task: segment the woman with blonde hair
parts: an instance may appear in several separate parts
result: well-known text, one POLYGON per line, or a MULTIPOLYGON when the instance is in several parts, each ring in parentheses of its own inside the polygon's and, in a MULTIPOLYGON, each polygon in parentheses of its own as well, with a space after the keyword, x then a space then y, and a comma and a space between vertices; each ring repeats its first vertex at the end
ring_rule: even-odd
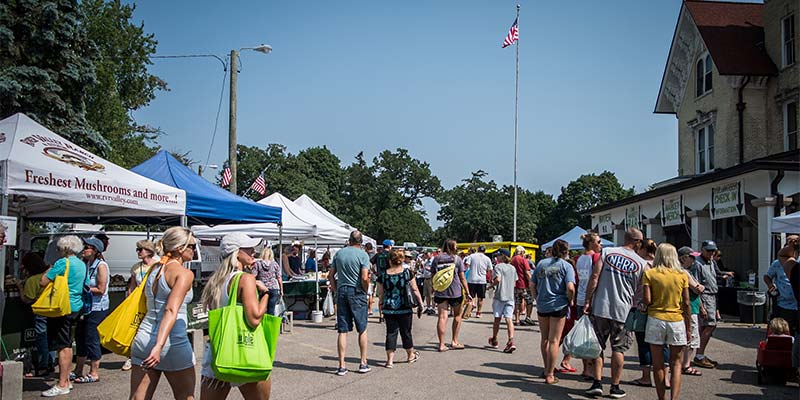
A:
POLYGON ((257 285, 260 292, 265 292, 268 297, 267 313, 271 315, 275 315, 275 308, 282 296, 283 290, 283 286, 280 266, 275 260, 273 250, 266 245, 260 254, 260 258, 255 260, 251 272, 255 276, 257 285))
POLYGON ((691 314, 688 283, 688 278, 681 267, 675 247, 665 243, 658 246, 652 268, 644 273, 642 280, 643 288, 643 301, 647 308, 648 319, 646 326, 645 341, 650 344, 653 362, 654 376, 658 398, 661 400, 665 398, 665 362, 663 352, 665 346, 669 346, 669 361, 671 373, 671 398, 676 400, 679 396, 681 381, 681 364, 682 351, 690 339, 690 330, 691 314))
MULTIPOLYGON (((251 266, 255 261, 253 255, 261 240, 251 238, 245 234, 237 232, 224 236, 220 244, 221 253, 224 258, 221 265, 210 278, 202 293, 201 302, 208 311, 228 305, 231 279, 240 274, 238 285, 237 298, 241 300, 246 322, 250 327, 256 327, 260 324, 267 309, 269 296, 258 297, 258 285, 255 277, 251 274, 243 272, 245 268, 251 266)), ((271 388, 271 379, 237 385, 217 379, 211 366, 212 357, 210 345, 206 343, 201 372, 201 400, 226 399, 232 387, 237 387, 245 399, 269 399, 271 388)))
POLYGON ((195 358, 187 333, 187 317, 186 306, 193 297, 192 286, 194 274, 182 265, 193 259, 197 245, 196 240, 189 229, 182 227, 173 227, 166 230, 156 246, 157 251, 164 256, 160 261, 152 266, 144 284, 143 292, 146 298, 147 310, 131 346, 132 373, 130 383, 130 399, 152 399, 162 373, 166 376, 175 399, 193 399, 195 384, 195 358))

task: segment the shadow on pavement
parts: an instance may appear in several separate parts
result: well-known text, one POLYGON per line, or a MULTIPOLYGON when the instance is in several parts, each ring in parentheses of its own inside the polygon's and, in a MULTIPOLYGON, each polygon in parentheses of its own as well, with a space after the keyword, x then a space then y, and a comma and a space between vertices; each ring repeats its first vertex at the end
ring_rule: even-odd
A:
MULTIPOLYGON (((274 368, 282 368, 292 370, 296 370, 311 371, 319 373, 328 374, 334 374, 336 371, 336 366, 335 364, 330 367, 308 365, 306 364, 299 364, 282 362, 278 361, 274 361, 273 364, 274 368)), ((357 359, 353 362, 357 363, 360 361, 357 359)))
MULTIPOLYGON (((542 379, 535 380, 533 377, 521 377, 516 375, 498 374, 467 370, 456 370, 454 373, 474 378, 490 379, 500 386, 517 389, 523 392, 530 393, 534 393, 540 397, 545 399, 554 398, 564 398, 565 395, 579 395, 583 397, 581 391, 556 385, 546 385, 542 379)), ((527 366, 511 364, 499 363, 498 365, 511 368, 507 370, 518 372, 527 372, 525 371, 518 371, 519 367, 523 367, 527 369, 533 369, 527 366)), ((489 363, 483 365, 492 366, 497 363, 489 363)))
POLYGON ((766 335, 766 330, 764 329, 749 328, 743 329, 742 327, 726 326, 723 325, 716 328, 713 334, 712 340, 709 342, 709 346, 713 349, 713 340, 719 340, 753 350, 753 359, 755 363, 756 351, 759 341, 764 339, 766 335))

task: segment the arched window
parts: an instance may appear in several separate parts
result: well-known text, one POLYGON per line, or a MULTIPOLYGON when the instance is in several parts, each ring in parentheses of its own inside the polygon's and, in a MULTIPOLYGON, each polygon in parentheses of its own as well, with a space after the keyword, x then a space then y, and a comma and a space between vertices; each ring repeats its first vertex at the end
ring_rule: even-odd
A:
POLYGON ((711 91, 713 87, 712 82, 712 74, 713 66, 711 58, 709 54, 706 54, 697 61, 696 68, 696 96, 698 97, 711 91))

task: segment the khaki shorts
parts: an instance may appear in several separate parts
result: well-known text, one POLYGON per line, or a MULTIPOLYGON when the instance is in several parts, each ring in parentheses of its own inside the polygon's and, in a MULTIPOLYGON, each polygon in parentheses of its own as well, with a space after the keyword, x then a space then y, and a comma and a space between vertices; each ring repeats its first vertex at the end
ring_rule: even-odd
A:
POLYGON ((424 281, 423 287, 422 294, 425 299, 430 299, 433 297, 432 278, 425 278, 424 281))
POLYGON ((605 350, 607 341, 610 341, 612 351, 623 353, 630 349, 634 341, 632 333, 626 330, 624 326, 624 322, 617 321, 601 317, 590 315, 590 319, 601 346, 605 350))
POLYGON ((679 321, 675 322, 662 320, 648 316, 645 333, 645 342, 656 345, 683 346, 687 344, 686 329, 684 321, 679 321))
POLYGON ((707 317, 700 321, 702 327, 711 326, 716 326, 717 324, 716 314, 717 308, 717 294, 701 294, 701 300, 704 307, 707 313, 707 317))
POLYGON ((527 305, 532 305, 532 299, 528 288, 514 288, 515 307, 520 308, 524 299, 527 305))
POLYGON ((700 346, 700 340, 698 320, 698 314, 691 314, 691 327, 690 325, 691 332, 691 339, 688 344, 690 348, 694 349, 698 349, 700 346))

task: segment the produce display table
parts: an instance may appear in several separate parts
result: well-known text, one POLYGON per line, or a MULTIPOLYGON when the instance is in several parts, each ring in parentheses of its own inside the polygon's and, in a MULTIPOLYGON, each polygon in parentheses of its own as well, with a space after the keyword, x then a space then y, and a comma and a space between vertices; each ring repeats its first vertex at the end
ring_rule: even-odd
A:
MULTIPOLYGON (((310 314, 309 310, 315 309, 314 305, 316 297, 316 283, 313 278, 300 280, 288 280, 283 282, 284 294, 284 299, 287 309, 295 312, 295 318, 300 314, 306 315, 310 314)), ((327 294, 328 279, 319 279, 318 282, 320 291, 318 300, 322 302, 327 294)))

